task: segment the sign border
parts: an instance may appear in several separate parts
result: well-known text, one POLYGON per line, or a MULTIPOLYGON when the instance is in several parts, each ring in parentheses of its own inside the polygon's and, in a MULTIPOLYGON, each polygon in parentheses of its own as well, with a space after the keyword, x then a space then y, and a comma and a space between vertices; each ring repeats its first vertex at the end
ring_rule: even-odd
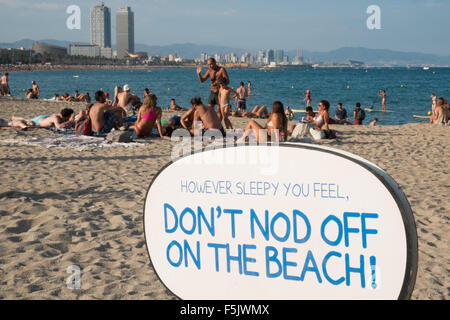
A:
POLYGON ((190 154, 179 158, 174 161, 172 160, 168 163, 154 176, 146 193, 143 211, 143 223, 144 237, 146 249, 152 267, 155 274, 159 280, 170 293, 180 300, 184 300, 171 291, 161 278, 154 267, 147 244, 147 240, 145 224, 145 211, 148 195, 152 186, 161 173, 176 162, 187 157, 205 152, 223 149, 254 146, 294 148, 317 151, 331 154, 351 161, 363 167, 375 176, 388 190, 394 199, 401 213, 406 235, 407 248, 407 252, 405 272, 402 288, 399 295, 398 300, 410 300, 416 283, 418 267, 418 241, 417 230, 413 212, 406 196, 392 177, 375 165, 359 156, 340 150, 323 146, 317 146, 305 144, 287 144, 273 145, 267 142, 267 145, 239 145, 229 146, 225 145, 221 146, 217 146, 213 149, 204 147, 201 151, 194 151, 190 154))

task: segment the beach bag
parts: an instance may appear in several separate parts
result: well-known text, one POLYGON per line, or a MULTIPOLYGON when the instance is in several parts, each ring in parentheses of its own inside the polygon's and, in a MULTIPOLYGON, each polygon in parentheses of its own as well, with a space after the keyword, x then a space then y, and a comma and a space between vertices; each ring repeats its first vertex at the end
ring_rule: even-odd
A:
POLYGON ((75 126, 75 133, 76 135, 80 135, 91 136, 92 134, 92 129, 90 117, 87 115, 80 118, 80 119, 76 121, 75 126))
POLYGON ((133 141, 133 136, 134 132, 132 131, 114 131, 116 130, 112 131, 106 136, 106 140, 112 143, 128 143, 133 141))
POLYGON ((307 134, 308 124, 309 123, 298 123, 294 129, 292 133, 292 138, 295 139, 302 139, 307 134))
POLYGON ((335 131, 331 130, 323 130, 323 131, 325 135, 325 139, 336 139, 337 137, 335 131))
POLYGON ((314 140, 319 141, 326 138, 325 133, 322 131, 316 130, 313 128, 311 128, 310 131, 310 133, 314 140))
POLYGON ((362 109, 360 109, 357 115, 356 121, 357 120, 361 121, 365 120, 366 115, 364 110, 362 109))

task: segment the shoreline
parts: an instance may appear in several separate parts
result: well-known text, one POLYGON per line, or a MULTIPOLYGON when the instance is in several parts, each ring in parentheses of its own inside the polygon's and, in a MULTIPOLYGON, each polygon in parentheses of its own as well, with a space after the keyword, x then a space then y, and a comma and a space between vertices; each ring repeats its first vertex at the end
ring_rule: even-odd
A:
MULTIPOLYGON (((28 72, 49 71, 80 70, 153 70, 176 69, 195 69, 199 64, 186 64, 184 65, 16 65, 8 66, 0 65, 0 73, 28 72)), ((356 68, 348 66, 317 66, 317 67, 297 65, 279 66, 272 68, 265 66, 238 64, 219 64, 228 69, 247 69, 256 70, 263 69, 267 71, 298 69, 386 69, 407 69, 416 68, 420 69, 421 67, 393 66, 365 66, 360 68, 356 68)), ((433 67, 436 69, 449 69, 450 67, 433 67)), ((206 64, 201 66, 207 68, 206 64)))

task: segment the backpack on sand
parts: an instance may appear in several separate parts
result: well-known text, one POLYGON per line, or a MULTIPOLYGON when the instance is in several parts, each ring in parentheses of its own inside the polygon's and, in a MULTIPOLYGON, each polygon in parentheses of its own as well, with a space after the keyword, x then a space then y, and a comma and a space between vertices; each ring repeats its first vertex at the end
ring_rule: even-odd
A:
POLYGON ((357 120, 361 121, 365 120, 366 115, 364 110, 362 109, 360 109, 357 115, 357 120))
POLYGON ((80 119, 76 121, 75 126, 75 134, 78 135, 82 135, 91 136, 92 134, 92 129, 90 117, 87 115, 80 118, 80 119))

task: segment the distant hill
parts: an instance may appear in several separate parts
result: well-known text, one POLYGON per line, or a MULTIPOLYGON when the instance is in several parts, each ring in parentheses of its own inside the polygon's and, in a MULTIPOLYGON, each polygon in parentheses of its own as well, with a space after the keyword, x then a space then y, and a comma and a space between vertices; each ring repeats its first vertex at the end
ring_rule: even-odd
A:
MULTIPOLYGON (((371 49, 360 47, 346 47, 326 52, 303 51, 304 58, 312 62, 326 62, 345 63, 349 60, 361 61, 369 65, 378 66, 386 65, 399 66, 411 65, 450 66, 450 56, 443 56, 412 52, 404 52, 381 49, 371 49)), ((166 56, 170 54, 176 54, 181 57, 191 59, 200 57, 201 53, 206 53, 211 56, 217 53, 221 55, 228 54, 233 52, 239 56, 248 50, 223 46, 203 45, 187 43, 162 46, 154 45, 136 44, 135 49, 136 52, 146 52, 151 56, 166 56)), ((0 48, 31 48, 34 40, 29 39, 26 39, 11 43, 0 43, 0 48)), ((70 44, 89 44, 85 43, 48 39, 37 41, 63 47, 67 47, 70 44)), ((284 51, 292 60, 296 55, 296 50, 284 51)))
MULTIPOLYGON (((305 58, 316 62, 329 62, 344 63, 348 60, 353 60, 365 62, 366 64, 375 66, 386 65, 400 66, 411 65, 431 65, 450 66, 450 56, 441 56, 430 54, 411 52, 402 52, 390 50, 378 49, 371 49, 359 47, 346 47, 327 52, 318 52, 304 51, 303 54, 305 58)), ((294 50, 287 53, 293 57, 297 54, 294 50)))

